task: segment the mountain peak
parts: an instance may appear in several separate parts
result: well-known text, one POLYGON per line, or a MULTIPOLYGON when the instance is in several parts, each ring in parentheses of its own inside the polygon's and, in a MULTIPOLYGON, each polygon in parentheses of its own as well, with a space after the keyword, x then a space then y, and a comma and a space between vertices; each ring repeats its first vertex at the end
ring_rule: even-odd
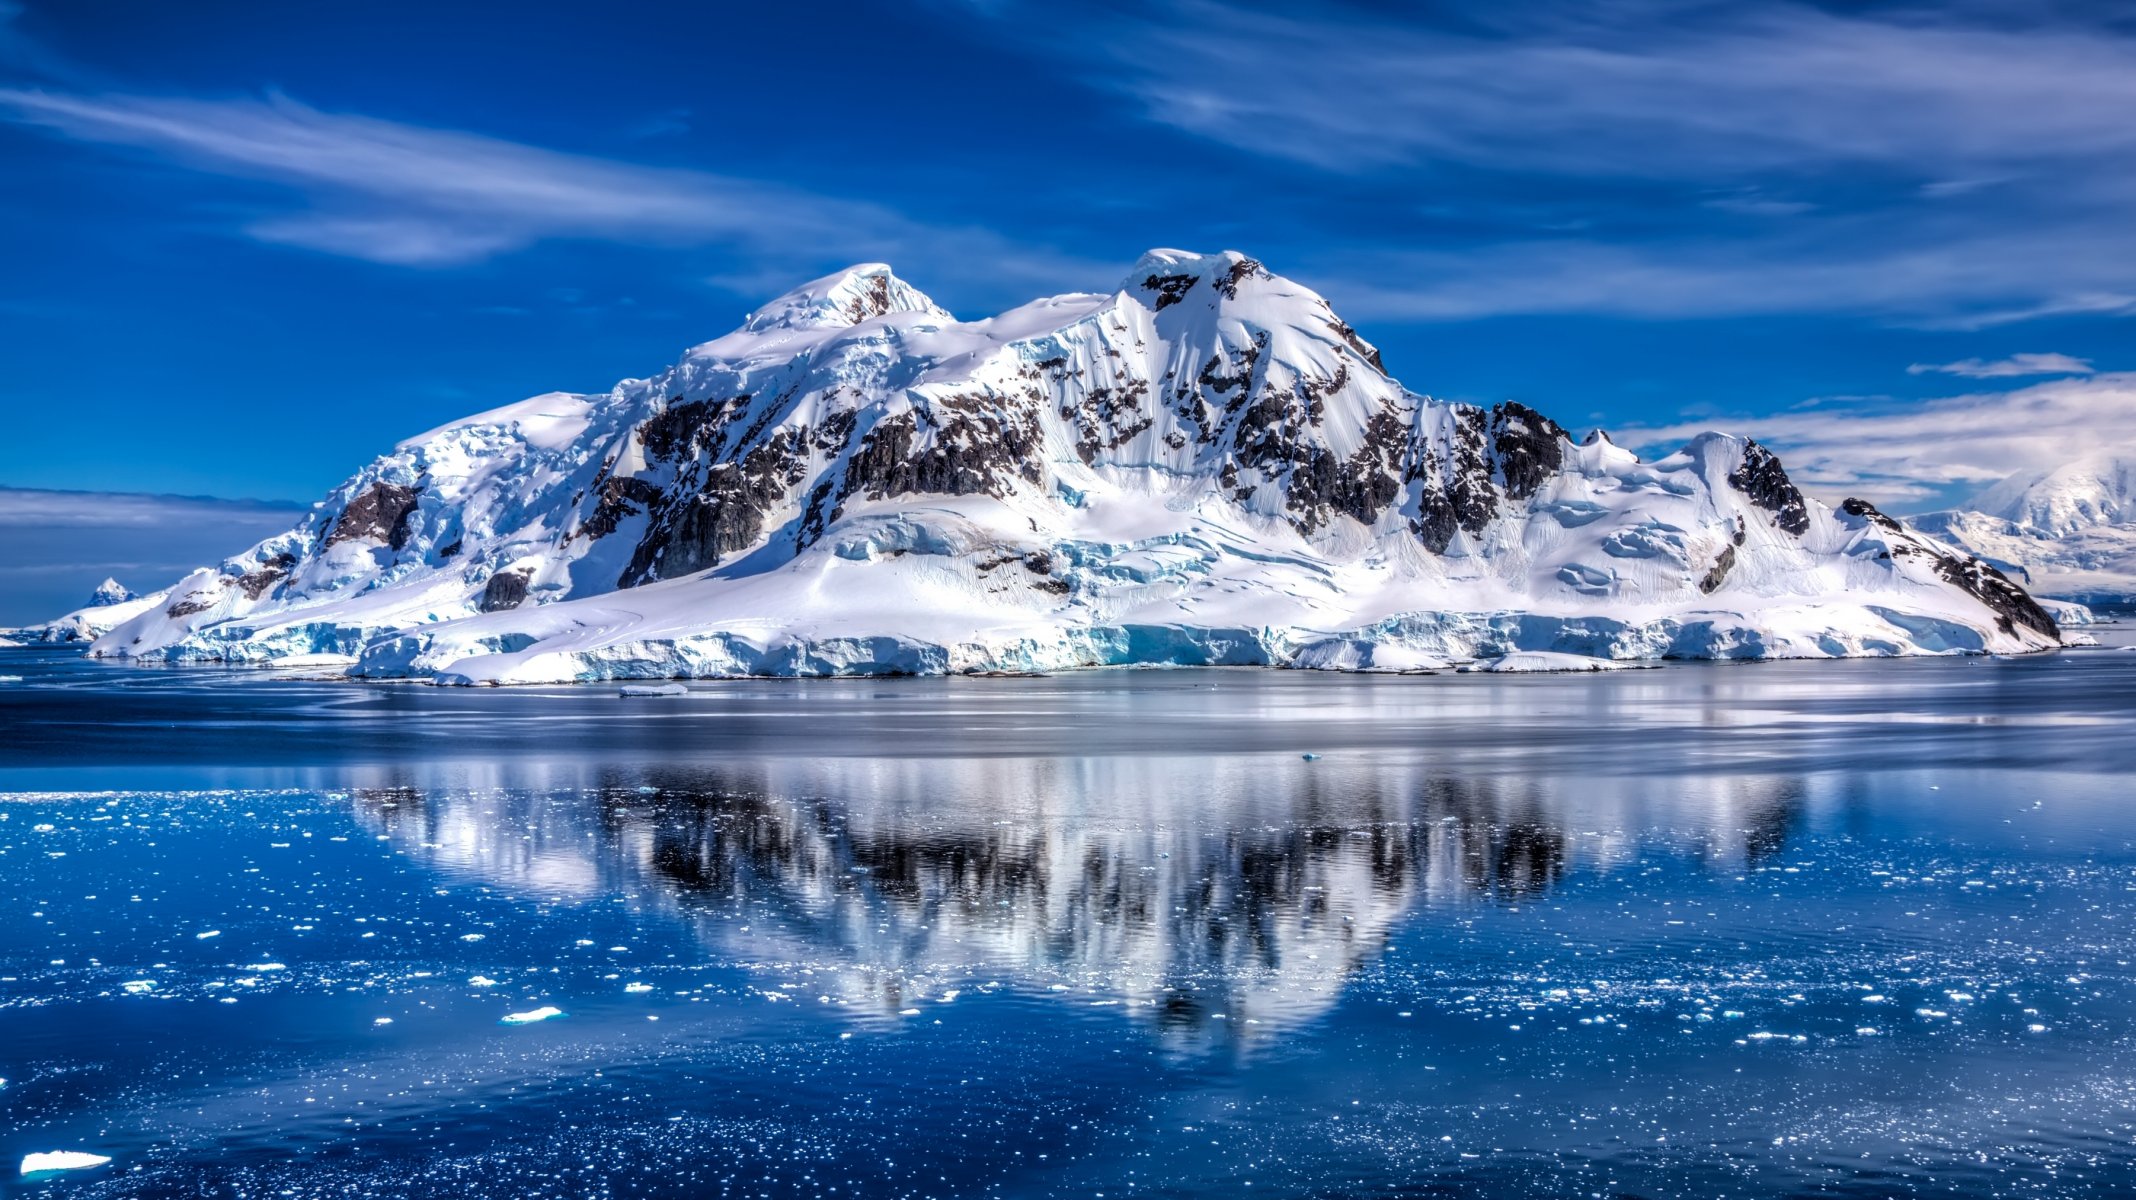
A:
POLYGON ((891 313, 918 313, 953 322, 955 318, 917 289, 896 276, 886 263, 863 263, 813 280, 784 294, 753 312, 741 327, 748 332, 764 332, 780 329, 807 329, 851 326, 891 313))
POLYGON ((104 607, 125 602, 135 598, 134 594, 114 578, 108 577, 92 591, 88 603, 88 607, 104 607))
POLYGON ((1148 251, 1139 258, 1120 285, 1119 290, 1153 297, 1153 307, 1159 310, 1181 300, 1198 285, 1205 284, 1223 298, 1235 298, 1240 284, 1249 279, 1274 278, 1259 261, 1233 249, 1211 254, 1161 248, 1148 251))

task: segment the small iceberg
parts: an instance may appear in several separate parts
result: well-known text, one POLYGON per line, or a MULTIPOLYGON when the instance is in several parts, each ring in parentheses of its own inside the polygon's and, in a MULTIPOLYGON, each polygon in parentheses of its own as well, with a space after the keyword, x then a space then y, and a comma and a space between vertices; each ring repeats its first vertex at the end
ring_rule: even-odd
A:
POLYGON ((651 697, 671 697, 688 695, 688 689, 678 683, 661 684, 625 685, 619 689, 619 697, 624 698, 651 697))
POLYGON ((1305 761, 1317 761, 1322 757, 1319 753, 1307 752, 1300 756, 1305 761))
POLYGON ((75 1151, 55 1151, 28 1154, 22 1159, 20 1173, 25 1176, 89 1169, 107 1164, 112 1161, 110 1157, 75 1151))
POLYGON ((567 1015, 561 1009, 551 1006, 544 1006, 523 1012, 509 1013, 499 1020, 502 1025, 522 1025, 536 1023, 567 1015))

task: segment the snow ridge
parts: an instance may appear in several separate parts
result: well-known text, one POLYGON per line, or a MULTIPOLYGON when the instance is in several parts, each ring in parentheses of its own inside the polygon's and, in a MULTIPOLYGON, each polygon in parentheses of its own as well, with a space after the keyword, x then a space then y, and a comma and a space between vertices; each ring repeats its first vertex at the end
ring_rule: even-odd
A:
POLYGON ((2043 593, 2073 599, 2122 603, 2136 602, 2136 458, 2109 453, 2086 457, 2050 470, 2018 473, 1981 492, 1963 509, 1927 514, 1917 519, 1921 529, 1984 559, 2043 593))
POLYGON ((485 683, 718 675, 1047 670, 1113 664, 1231 663, 1359 669, 1418 669, 1527 651, 1607 659, 2025 651, 2059 644, 2054 620, 1991 565, 1915 533, 1858 500, 1833 510, 1804 497, 1769 450, 1741 438, 1706 433, 1666 459, 1645 463, 1597 433, 1577 443, 1548 417, 1511 401, 1486 410, 1411 393, 1321 297, 1242 254, 1147 253, 1112 292, 1045 298, 987 319, 961 322, 877 263, 797 287, 651 379, 624 381, 606 394, 537 396, 406 440, 338 487, 292 530, 187 579, 95 642, 92 654, 178 661, 343 661, 356 674, 485 683))

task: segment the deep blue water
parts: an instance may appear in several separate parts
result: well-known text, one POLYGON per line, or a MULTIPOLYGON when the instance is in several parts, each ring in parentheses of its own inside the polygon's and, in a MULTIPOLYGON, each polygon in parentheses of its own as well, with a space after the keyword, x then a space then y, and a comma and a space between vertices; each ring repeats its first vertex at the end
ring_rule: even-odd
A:
POLYGON ((1360 677, 1253 671, 1100 672, 1059 678, 703 683, 687 698, 620 700, 611 689, 452 690, 103 666, 46 650, 1 653, 0 783, 0 1194, 47 1196, 1150 1196, 2112 1196, 2136 1191, 2136 654, 2109 648, 2030 658, 1680 666, 1596 677, 1360 677), (47 1180, 17 1180, 19 1155, 62 1148, 112 1156, 111 1166, 47 1180), (499 1019, 549 1006, 566 1015, 513 1027, 499 1019))

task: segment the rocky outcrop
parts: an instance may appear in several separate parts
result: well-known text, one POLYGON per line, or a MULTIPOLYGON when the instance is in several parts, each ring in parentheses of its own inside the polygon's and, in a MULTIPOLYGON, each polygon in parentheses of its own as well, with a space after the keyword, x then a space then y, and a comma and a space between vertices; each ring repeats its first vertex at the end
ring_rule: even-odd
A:
POLYGON ((412 521, 418 510, 421 489, 381 481, 374 483, 348 502, 324 540, 326 546, 354 540, 380 541, 397 552, 408 545, 412 521))

